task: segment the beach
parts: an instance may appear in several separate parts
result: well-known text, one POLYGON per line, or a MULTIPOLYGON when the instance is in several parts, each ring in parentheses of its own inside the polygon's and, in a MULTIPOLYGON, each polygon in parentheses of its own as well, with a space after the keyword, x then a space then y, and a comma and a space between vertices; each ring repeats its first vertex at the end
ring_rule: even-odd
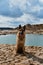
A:
POLYGON ((23 54, 17 54, 16 51, 16 45, 12 44, 0 44, 0 65, 43 65, 43 47, 33 46, 25 46, 25 53, 23 54))

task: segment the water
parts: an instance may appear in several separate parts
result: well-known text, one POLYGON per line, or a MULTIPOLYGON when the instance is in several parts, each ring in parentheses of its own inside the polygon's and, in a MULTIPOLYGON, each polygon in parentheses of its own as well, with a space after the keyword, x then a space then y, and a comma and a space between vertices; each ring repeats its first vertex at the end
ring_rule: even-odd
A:
MULTIPOLYGON (((32 46, 43 46, 43 35, 33 34, 26 34, 26 36, 25 45, 32 46)), ((0 43, 5 44, 16 44, 16 35, 14 34, 10 34, 8 35, 0 35, 0 43)))

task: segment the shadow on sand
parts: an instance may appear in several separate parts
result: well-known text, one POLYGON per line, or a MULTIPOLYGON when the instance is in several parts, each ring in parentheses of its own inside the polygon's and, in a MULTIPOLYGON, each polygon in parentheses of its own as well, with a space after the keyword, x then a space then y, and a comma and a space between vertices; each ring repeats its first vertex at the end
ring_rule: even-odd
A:
POLYGON ((35 56, 35 55, 32 54, 32 52, 28 53, 30 52, 26 52, 22 55, 24 55, 28 58, 32 58, 34 60, 32 61, 37 61, 41 63, 43 63, 43 59, 40 58, 35 56))

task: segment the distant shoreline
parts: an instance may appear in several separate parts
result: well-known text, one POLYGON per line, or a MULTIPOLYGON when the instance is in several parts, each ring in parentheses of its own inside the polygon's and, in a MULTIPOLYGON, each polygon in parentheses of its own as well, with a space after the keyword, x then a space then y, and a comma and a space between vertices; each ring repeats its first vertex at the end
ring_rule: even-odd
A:
MULTIPOLYGON (((37 24, 35 25, 28 24, 24 25, 26 26, 26 34, 38 34, 43 35, 43 24, 37 24)), ((0 35, 4 35, 11 34, 16 34, 18 30, 18 27, 14 28, 4 27, 0 27, 0 35)))
MULTIPOLYGON (((0 30, 0 35, 4 35, 11 34, 16 34, 17 32, 17 30, 0 30)), ((26 30, 26 34, 38 34, 43 35, 43 30, 32 31, 30 30, 26 30)))

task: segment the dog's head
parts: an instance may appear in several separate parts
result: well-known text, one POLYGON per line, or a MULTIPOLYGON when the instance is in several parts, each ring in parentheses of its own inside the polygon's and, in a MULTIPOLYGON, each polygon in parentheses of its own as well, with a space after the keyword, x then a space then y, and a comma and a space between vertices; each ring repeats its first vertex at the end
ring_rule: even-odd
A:
POLYGON ((23 28, 20 24, 19 26, 19 31, 21 32, 18 32, 22 35, 25 31, 26 26, 24 24, 23 28))

